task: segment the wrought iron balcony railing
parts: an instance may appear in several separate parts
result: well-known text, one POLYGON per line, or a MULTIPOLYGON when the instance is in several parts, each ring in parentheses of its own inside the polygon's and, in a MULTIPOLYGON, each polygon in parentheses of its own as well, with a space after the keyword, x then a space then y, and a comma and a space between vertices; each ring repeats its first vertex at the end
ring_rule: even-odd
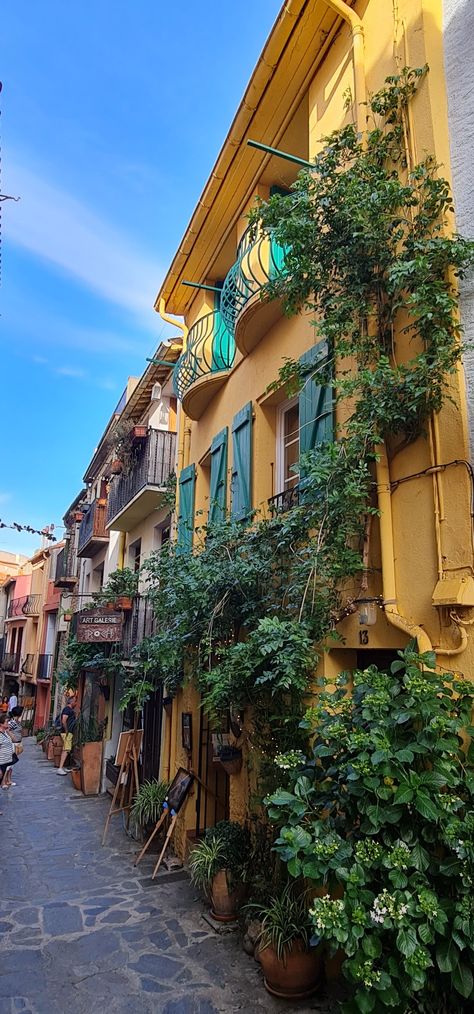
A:
POLYGON ((128 504, 136 497, 139 492, 147 487, 154 487, 159 490, 164 490, 167 482, 175 467, 176 445, 176 433, 167 431, 151 429, 146 438, 137 449, 134 461, 130 468, 119 476, 114 478, 108 495, 107 516, 107 524, 111 523, 114 518, 123 511, 128 504))
POLYGON ((129 659, 133 648, 155 632, 155 618, 152 607, 151 601, 145 596, 138 596, 134 599, 132 610, 127 614, 123 628, 122 643, 122 654, 125 659, 129 659))
POLYGON ((235 356, 235 344, 233 336, 233 328, 229 328, 218 310, 201 317, 189 330, 186 349, 177 362, 174 372, 174 387, 178 398, 182 400, 187 391, 195 381, 204 376, 211 375, 230 369, 233 364, 235 356))
POLYGON ((52 663, 53 658, 52 654, 39 654, 36 675, 37 679, 43 680, 47 680, 51 679, 52 663))
POLYGON ((301 488, 299 484, 295 484, 295 485, 268 499, 268 504, 270 511, 274 514, 285 513, 300 504, 301 494, 301 488))
POLYGON ((26 601, 22 609, 23 614, 27 616, 32 616, 39 615, 41 608, 41 595, 38 593, 34 594, 31 594, 26 597, 26 601))
POLYGON ((101 545, 106 543, 109 538, 109 534, 106 528, 107 514, 107 507, 106 503, 95 499, 90 505, 86 511, 80 526, 78 540, 78 556, 92 556, 97 552, 101 545))
POLYGON ((77 578, 77 556, 71 540, 70 540, 66 546, 59 551, 56 560, 56 570, 54 580, 55 587, 61 587, 68 588, 75 585, 77 578))
POLYGON ((21 665, 21 673, 27 675, 33 675, 34 671, 34 663, 35 657, 34 653, 28 653, 24 659, 21 665))
POLYGON ((1 668, 6 672, 19 673, 20 669, 21 655, 17 652, 9 653, 4 654, 1 664, 1 668))
POLYGON ((239 244, 236 261, 228 273, 224 282, 221 298, 221 309, 222 317, 229 331, 233 334, 238 316, 246 304, 256 293, 261 292, 268 283, 285 272, 285 249, 267 234, 253 235, 249 226, 239 244))

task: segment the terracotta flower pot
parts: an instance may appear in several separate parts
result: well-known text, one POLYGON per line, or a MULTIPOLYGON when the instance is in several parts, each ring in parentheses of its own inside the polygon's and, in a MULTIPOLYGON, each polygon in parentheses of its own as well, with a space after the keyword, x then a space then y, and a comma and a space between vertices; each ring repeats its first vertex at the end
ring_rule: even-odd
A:
POLYGON ((63 745, 61 737, 54 737, 52 743, 53 751, 53 755, 54 767, 59 768, 60 764, 61 754, 63 750, 63 745))
POLYGON ((237 912, 243 900, 245 890, 242 886, 238 886, 235 890, 229 891, 226 871, 222 870, 217 873, 212 882, 211 891, 211 914, 217 921, 226 922, 233 921, 236 917, 237 912))
POLYGON ((129 611, 132 609, 133 603, 131 598, 127 596, 119 596, 116 601, 115 607, 124 611, 129 611))
POLYGON ((76 511, 74 514, 74 522, 79 523, 83 520, 84 514, 82 511, 76 511))
POLYGON ((137 425, 133 427, 131 434, 133 442, 140 441, 146 439, 147 433, 147 426, 142 426, 137 425))
POLYGON ((100 790, 102 767, 102 742, 90 742, 82 745, 81 750, 81 766, 80 773, 81 789, 84 795, 97 795, 100 790))
POLYGON ((80 768, 72 768, 70 772, 71 776, 72 784, 75 789, 81 791, 81 772, 80 768))
POLYGON ((123 470, 123 465, 121 459, 115 459, 111 464, 110 468, 111 474, 116 475, 120 475, 123 470))
POLYGON ((257 957, 260 962, 264 976, 264 981, 267 991, 276 996, 288 999, 298 999, 310 996, 318 987, 321 974, 321 962, 320 949, 307 949, 302 940, 295 940, 285 955, 285 960, 280 960, 272 947, 266 947, 258 951, 257 957))

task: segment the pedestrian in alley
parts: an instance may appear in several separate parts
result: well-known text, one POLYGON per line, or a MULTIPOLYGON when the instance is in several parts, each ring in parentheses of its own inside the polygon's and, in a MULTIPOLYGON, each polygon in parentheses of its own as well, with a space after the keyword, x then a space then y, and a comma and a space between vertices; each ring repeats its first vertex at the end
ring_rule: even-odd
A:
POLYGON ((4 695, 1 702, 0 707, 0 713, 8 713, 8 696, 4 695))
POLYGON ((10 697, 8 701, 8 712, 11 713, 14 708, 18 706, 18 700, 15 688, 11 686, 10 693, 10 697))
POLYGON ((57 775, 67 775, 68 771, 64 767, 67 757, 72 750, 73 742, 73 732, 76 722, 76 713, 75 709, 77 701, 75 694, 70 694, 65 705, 62 710, 61 715, 61 736, 63 747, 60 759, 60 764, 57 770, 57 775))
POLYGON ((3 789, 3 781, 7 768, 12 764, 13 748, 12 740, 8 730, 8 717, 6 713, 0 713, 0 785, 3 789))
POLYGON ((16 785, 12 778, 12 774, 13 766, 19 761, 19 755, 23 752, 22 739, 22 727, 20 721, 23 710, 23 706, 16 706, 9 715, 8 726, 8 732, 11 738, 13 747, 13 752, 11 765, 6 770, 2 784, 2 789, 7 789, 16 785))

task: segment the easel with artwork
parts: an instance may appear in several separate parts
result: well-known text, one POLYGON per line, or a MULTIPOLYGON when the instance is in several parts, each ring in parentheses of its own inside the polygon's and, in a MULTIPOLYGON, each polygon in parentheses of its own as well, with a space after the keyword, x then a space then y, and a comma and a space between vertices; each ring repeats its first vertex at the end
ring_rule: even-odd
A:
POLYGON ((133 799, 139 790, 139 782, 138 763, 143 737, 143 730, 134 729, 120 734, 116 758, 116 763, 120 768, 105 825, 102 841, 102 845, 104 845, 111 817, 117 813, 126 812, 128 818, 133 799))
POLYGON ((192 785, 196 777, 192 772, 180 767, 171 784, 163 804, 162 813, 153 830, 135 860, 134 865, 137 866, 149 847, 155 836, 167 820, 168 826, 162 848, 152 874, 152 879, 155 878, 174 830, 179 813, 186 802, 192 785))

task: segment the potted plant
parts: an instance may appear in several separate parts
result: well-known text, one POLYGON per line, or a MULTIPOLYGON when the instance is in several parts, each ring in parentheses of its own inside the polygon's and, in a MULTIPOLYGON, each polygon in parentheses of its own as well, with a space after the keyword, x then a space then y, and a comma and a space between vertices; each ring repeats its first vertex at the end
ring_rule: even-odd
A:
POLYGON ((133 801, 130 813, 130 818, 134 823, 137 830, 142 837, 146 837, 156 824, 162 812, 162 805, 169 788, 169 783, 155 779, 147 781, 144 781, 133 801))
POLYGON ((241 771, 242 765, 242 750, 233 745, 223 744, 217 747, 217 755, 214 757, 213 762, 222 766, 228 775, 236 775, 241 771))
POLYGON ((137 425, 132 428, 131 434, 131 438, 133 442, 137 442, 145 440, 147 435, 147 427, 142 425, 137 425))
POLYGON ((80 713, 74 731, 74 742, 78 750, 80 770, 80 787, 84 795, 97 795, 100 790, 102 767, 102 756, 104 723, 92 718, 87 719, 80 713))
POLYGON ((268 903, 251 903, 245 907, 261 922, 261 928, 256 940, 255 955, 262 967, 266 989, 275 996, 295 1000, 309 996, 318 988, 321 972, 321 957, 320 948, 310 946, 313 929, 310 917, 308 900, 304 891, 298 889, 297 885, 291 883, 284 886, 279 894, 269 898, 268 903))
POLYGON ((126 567, 112 572, 109 576, 106 583, 99 593, 94 594, 94 602, 101 605, 107 606, 111 605, 115 608, 118 608, 127 611, 131 609, 133 604, 133 598, 138 594, 139 573, 126 567))
POLYGON ((110 469, 111 475, 120 475, 123 470, 123 463, 118 457, 111 462, 110 469))
POLYGON ((84 512, 80 510, 76 510, 78 511, 75 511, 73 516, 76 523, 80 523, 83 519, 84 515, 84 512))
POLYGON ((189 861, 192 882, 203 890, 211 902, 211 915, 219 921, 225 922, 234 920, 244 896, 250 856, 250 836, 247 830, 238 823, 224 820, 217 823, 214 827, 207 830, 202 839, 193 849, 189 861))
POLYGON ((42 746, 42 744, 44 740, 46 735, 46 730, 42 727, 37 729, 35 733, 36 741, 37 745, 42 746))

